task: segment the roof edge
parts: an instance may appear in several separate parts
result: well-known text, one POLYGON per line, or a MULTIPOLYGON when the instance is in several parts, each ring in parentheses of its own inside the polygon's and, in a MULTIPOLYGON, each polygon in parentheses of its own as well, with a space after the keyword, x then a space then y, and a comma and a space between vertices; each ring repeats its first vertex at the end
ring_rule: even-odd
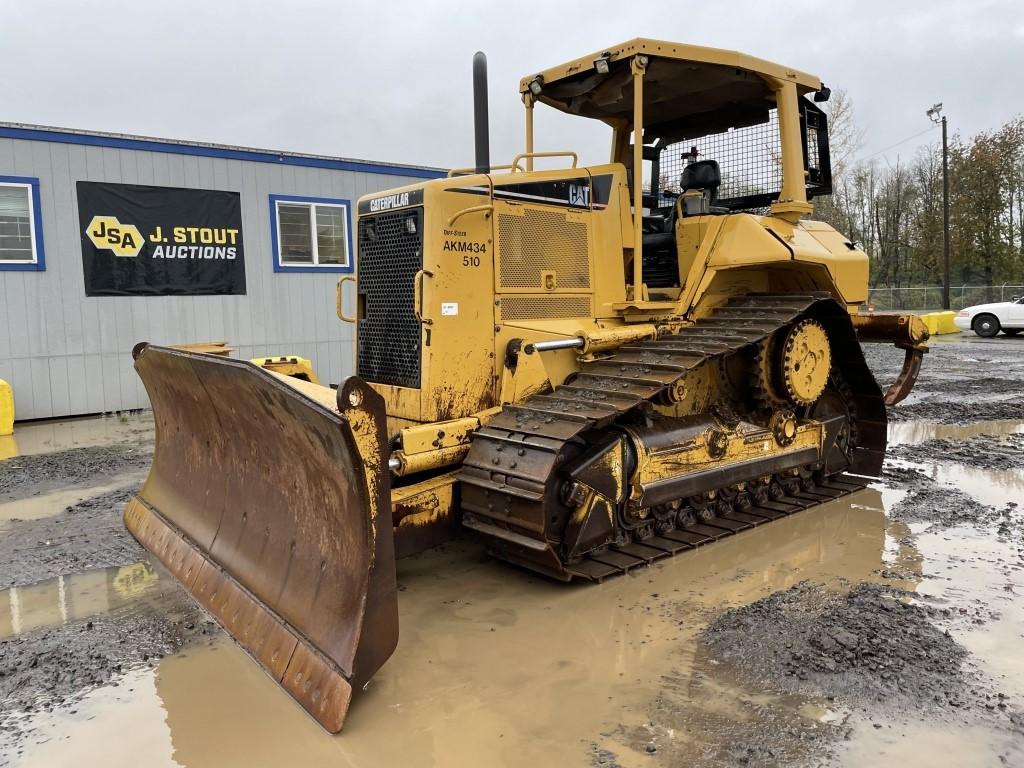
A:
POLYGON ((447 175, 447 170, 441 168, 381 162, 220 144, 94 131, 89 131, 21 123, 0 122, 0 138, 72 144, 90 146, 208 157, 285 165, 424 178, 439 178, 447 175))
POLYGON ((545 82, 554 82, 594 69, 594 60, 607 54, 614 61, 642 54, 680 60, 737 67, 757 74, 792 81, 809 90, 818 90, 821 86, 821 80, 815 75, 737 51, 647 38, 634 38, 600 51, 595 52, 523 77, 520 82, 520 94, 528 89, 530 81, 538 75, 543 76, 545 82))

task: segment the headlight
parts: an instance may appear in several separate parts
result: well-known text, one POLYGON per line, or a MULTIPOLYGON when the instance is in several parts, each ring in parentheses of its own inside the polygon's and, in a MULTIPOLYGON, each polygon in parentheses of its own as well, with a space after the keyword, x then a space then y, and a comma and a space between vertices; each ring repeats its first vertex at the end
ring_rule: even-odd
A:
POLYGON ((962 310, 958 312, 958 317, 969 317, 970 315, 969 311, 965 310, 962 310))

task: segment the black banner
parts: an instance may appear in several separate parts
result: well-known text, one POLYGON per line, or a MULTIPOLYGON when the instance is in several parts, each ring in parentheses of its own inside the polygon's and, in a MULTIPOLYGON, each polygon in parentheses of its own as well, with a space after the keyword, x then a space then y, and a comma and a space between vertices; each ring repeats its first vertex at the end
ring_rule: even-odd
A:
POLYGON ((157 295, 218 295, 246 293, 240 195, 234 192, 78 181, 77 187, 86 296, 157 295))

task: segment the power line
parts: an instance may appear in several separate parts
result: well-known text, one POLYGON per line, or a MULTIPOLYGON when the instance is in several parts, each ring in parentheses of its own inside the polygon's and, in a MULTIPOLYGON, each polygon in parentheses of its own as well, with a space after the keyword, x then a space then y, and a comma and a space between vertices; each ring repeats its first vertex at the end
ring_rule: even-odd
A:
POLYGON ((864 158, 864 160, 868 160, 878 156, 894 148, 902 145, 929 132, 934 129, 937 125, 933 125, 924 130, 902 140, 864 158))

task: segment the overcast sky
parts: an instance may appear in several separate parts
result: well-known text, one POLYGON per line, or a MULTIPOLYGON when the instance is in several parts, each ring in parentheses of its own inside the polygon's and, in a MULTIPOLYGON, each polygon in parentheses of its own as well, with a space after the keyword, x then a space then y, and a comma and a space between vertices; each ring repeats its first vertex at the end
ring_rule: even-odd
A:
MULTIPOLYGON (((471 57, 478 48, 489 56, 492 161, 505 162, 522 149, 522 107, 517 95, 519 77, 638 35, 735 49, 817 74, 831 87, 849 91, 865 136, 861 154, 887 160, 911 156, 919 144, 938 139, 937 129, 888 149, 930 126, 924 109, 941 100, 952 130, 968 135, 993 128, 1024 111, 1024 2, 1018 0, 878 0, 773 3, 762 0, 719 2, 455 2, 340 2, 138 2, 0 0, 0 48, 8 65, 0 108, 0 120, 448 167, 472 164, 471 57)), ((538 110, 537 149, 579 149, 587 162, 606 162, 610 130, 590 121, 565 117, 543 107, 538 110)))

